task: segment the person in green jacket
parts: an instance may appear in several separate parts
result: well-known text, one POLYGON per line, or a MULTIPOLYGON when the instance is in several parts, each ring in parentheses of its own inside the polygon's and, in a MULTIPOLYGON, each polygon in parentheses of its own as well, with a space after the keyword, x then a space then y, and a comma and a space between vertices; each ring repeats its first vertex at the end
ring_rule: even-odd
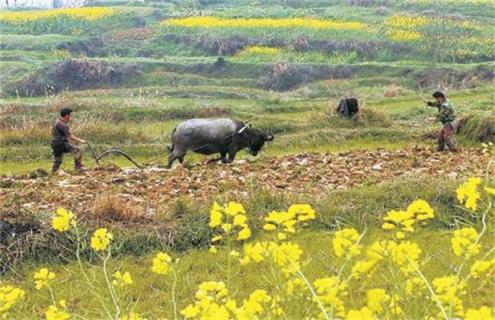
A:
POLYGON ((446 99, 445 95, 439 91, 435 91, 432 96, 436 99, 432 102, 425 99, 424 100, 427 106, 434 107, 438 109, 437 120, 442 123, 443 126, 438 135, 438 151, 443 151, 446 145, 450 151, 454 152, 458 151, 453 138, 455 131, 454 123, 455 119, 455 114, 454 107, 450 101, 446 99))

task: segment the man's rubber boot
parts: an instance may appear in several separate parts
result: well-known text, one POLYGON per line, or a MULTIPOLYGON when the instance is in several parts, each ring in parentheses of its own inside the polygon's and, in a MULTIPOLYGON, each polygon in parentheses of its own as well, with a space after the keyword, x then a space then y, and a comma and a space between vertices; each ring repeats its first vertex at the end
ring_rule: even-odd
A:
POLYGON ((81 162, 79 161, 75 161, 75 168, 74 166, 75 171, 80 172, 84 172, 85 170, 85 169, 81 162))
POLYGON ((450 142, 448 143, 447 144, 447 145, 450 151, 453 152, 458 152, 460 151, 454 143, 450 142))
POLYGON ((57 174, 59 170, 60 166, 58 166, 54 164, 51 171, 52 174, 57 174))
POLYGON ((51 172, 53 174, 57 174, 60 168, 61 164, 61 162, 55 161, 53 164, 51 172))

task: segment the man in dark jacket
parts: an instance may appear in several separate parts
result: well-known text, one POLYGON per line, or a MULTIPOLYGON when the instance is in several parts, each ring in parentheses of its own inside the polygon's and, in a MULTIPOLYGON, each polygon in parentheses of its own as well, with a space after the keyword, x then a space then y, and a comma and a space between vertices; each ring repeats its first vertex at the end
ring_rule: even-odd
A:
POLYGON ((458 150, 454 142, 453 136, 455 132, 454 124, 455 118, 455 113, 453 105, 448 101, 443 93, 439 91, 433 92, 433 96, 435 99, 434 103, 426 100, 425 98, 424 102, 428 105, 426 106, 434 107, 438 109, 437 120, 442 123, 443 126, 439 133, 438 138, 438 151, 443 151, 446 144, 450 151, 456 152, 458 150))
POLYGON ((52 142, 51 144, 54 157, 54 161, 52 169, 52 173, 57 173, 62 163, 64 153, 70 153, 74 154, 75 168, 78 171, 82 171, 83 167, 81 162, 83 153, 83 147, 70 143, 71 142, 76 142, 83 145, 86 141, 71 134, 68 124, 71 120, 71 116, 72 110, 68 108, 64 108, 60 110, 60 117, 55 122, 52 128, 52 142))

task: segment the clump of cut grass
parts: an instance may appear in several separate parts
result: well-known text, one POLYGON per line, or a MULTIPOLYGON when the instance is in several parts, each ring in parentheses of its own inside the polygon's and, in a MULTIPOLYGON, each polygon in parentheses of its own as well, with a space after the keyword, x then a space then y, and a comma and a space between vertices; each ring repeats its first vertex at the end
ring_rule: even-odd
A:
POLYGON ((323 111, 323 113, 315 113, 313 116, 315 122, 325 121, 326 126, 334 128, 342 128, 365 127, 391 127, 392 122, 389 116, 385 113, 379 110, 361 107, 358 113, 354 114, 351 118, 343 117, 337 112, 334 104, 332 104, 323 111))
POLYGON ((486 142, 495 142, 495 113, 491 113, 493 114, 487 116, 481 115, 470 115, 460 119, 458 125, 458 132, 473 141, 486 142))
POLYGON ((366 108, 361 108, 359 112, 354 115, 352 119, 356 125, 361 126, 365 126, 369 127, 371 126, 386 127, 390 127, 392 123, 391 119, 383 112, 379 110, 372 109, 366 108))
POLYGON ((388 98, 389 97, 395 97, 404 95, 404 89, 400 86, 396 84, 392 84, 387 86, 386 86, 383 91, 383 96, 388 98))
POLYGON ((148 218, 142 205, 138 203, 131 198, 127 198, 117 194, 103 194, 96 199, 91 211, 94 219, 101 220, 123 222, 129 222, 146 221, 148 218))

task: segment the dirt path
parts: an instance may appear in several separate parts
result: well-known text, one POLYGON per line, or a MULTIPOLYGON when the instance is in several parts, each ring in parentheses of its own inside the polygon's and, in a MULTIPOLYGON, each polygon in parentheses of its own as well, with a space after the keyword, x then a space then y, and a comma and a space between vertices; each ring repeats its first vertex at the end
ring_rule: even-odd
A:
POLYGON ((456 154, 432 152, 430 149, 418 148, 414 150, 386 151, 382 150, 368 151, 356 151, 334 154, 301 154, 254 162, 238 161, 230 165, 213 164, 209 165, 202 163, 189 168, 178 166, 171 170, 154 167, 141 170, 108 168, 100 170, 92 170, 82 175, 63 174, 57 177, 47 177, 32 179, 25 177, 0 177, 0 216, 11 216, 17 212, 28 213, 53 212, 56 207, 63 206, 81 214, 90 214, 98 201, 108 195, 117 196, 124 205, 130 208, 138 208, 141 215, 152 215, 157 207, 173 203, 181 196, 187 196, 196 201, 210 202, 217 195, 227 195, 234 200, 236 195, 242 196, 261 188, 265 188, 273 192, 290 192, 318 197, 331 190, 347 188, 364 184, 373 184, 392 180, 399 177, 440 176, 454 177, 485 174, 489 158, 476 149, 470 149, 456 154))

